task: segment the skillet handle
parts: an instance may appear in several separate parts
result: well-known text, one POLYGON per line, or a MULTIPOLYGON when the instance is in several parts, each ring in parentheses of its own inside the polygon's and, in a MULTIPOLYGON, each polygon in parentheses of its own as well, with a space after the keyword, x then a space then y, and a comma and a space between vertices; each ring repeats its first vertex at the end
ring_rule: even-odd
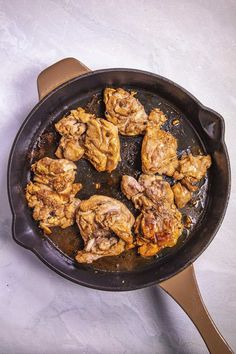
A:
POLYGON ((43 98, 54 89, 64 83, 71 79, 86 73, 91 70, 75 58, 65 58, 48 67, 39 74, 37 81, 38 92, 40 101, 43 98))
POLYGON ((211 354, 224 354, 233 353, 232 349, 229 346, 218 330, 215 324, 211 318, 203 302, 197 283, 193 266, 191 265, 183 271, 174 276, 167 280, 159 284, 161 288, 167 292, 181 307, 186 313, 192 321, 198 330, 204 341, 208 349, 211 354))

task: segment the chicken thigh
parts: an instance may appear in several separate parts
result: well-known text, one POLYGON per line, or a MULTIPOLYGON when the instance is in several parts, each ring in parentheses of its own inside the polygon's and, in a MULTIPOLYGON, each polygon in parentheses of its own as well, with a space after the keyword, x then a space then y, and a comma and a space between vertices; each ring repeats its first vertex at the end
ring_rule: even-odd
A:
POLYGON ((164 174, 169 176, 173 175, 178 165, 177 150, 177 142, 173 135, 160 129, 160 127, 165 121, 162 112, 158 114, 152 114, 152 119, 148 124, 144 138, 142 144, 141 154, 142 162, 142 169, 143 173, 150 174, 154 174, 159 173, 160 175, 164 174))
POLYGON ((96 117, 92 114, 86 113, 84 109, 79 106, 77 109, 70 111, 70 113, 64 117, 55 124, 55 127, 62 137, 60 141, 59 145, 55 153, 58 158, 66 158, 72 161, 78 161, 84 154, 83 140, 83 136, 87 128, 87 124, 90 120, 90 119, 96 117))
POLYGON ((141 211, 140 215, 137 217, 135 225, 135 231, 137 243, 139 247, 138 251, 142 256, 146 257, 155 255, 162 249, 166 247, 171 247, 175 245, 183 230, 182 220, 182 216, 174 204, 174 195, 169 183, 163 180, 161 176, 152 176, 142 174, 137 182, 132 176, 122 176, 121 189, 128 199, 131 199, 137 209, 141 211))
POLYGON ((148 117, 142 105, 139 100, 134 97, 136 93, 134 92, 128 92, 121 88, 114 89, 112 88, 106 88, 104 92, 104 101, 106 106, 106 110, 105 115, 107 120, 111 122, 118 127, 119 132, 123 135, 135 136, 136 135, 143 134, 146 128, 147 120, 148 117))
POLYGON ((104 171, 110 172, 114 170, 120 160, 120 142, 118 134, 118 130, 116 126, 109 122, 104 119, 98 118, 92 118, 89 122, 84 145, 86 158, 88 159, 99 172, 104 171))
POLYGON ((197 183, 205 176, 208 169, 211 165, 211 159, 210 155, 200 155, 194 156, 190 153, 191 154, 184 154, 180 160, 179 159, 179 163, 178 167, 173 176, 176 180, 180 180, 183 185, 187 187, 190 191, 194 191, 198 189, 198 186, 196 186, 196 182, 197 183))
POLYGON ((124 204, 117 200, 112 198, 100 195, 94 195, 87 200, 82 201, 79 206, 76 217, 76 219, 80 232, 85 244, 85 248, 77 253, 76 260, 80 263, 90 263, 101 257, 117 255, 130 248, 134 247, 132 234, 131 230, 135 221, 134 217, 124 204))
POLYGON ((74 197, 81 188, 81 184, 75 183, 74 184, 76 169, 75 163, 64 159, 56 160, 46 157, 32 165, 32 170, 34 173, 33 181, 29 182, 26 188, 26 197, 29 207, 33 208, 33 218, 39 222, 39 226, 43 229, 46 234, 51 234, 51 227, 58 226, 65 228, 73 224, 75 219, 75 212, 80 202, 80 200, 74 197))

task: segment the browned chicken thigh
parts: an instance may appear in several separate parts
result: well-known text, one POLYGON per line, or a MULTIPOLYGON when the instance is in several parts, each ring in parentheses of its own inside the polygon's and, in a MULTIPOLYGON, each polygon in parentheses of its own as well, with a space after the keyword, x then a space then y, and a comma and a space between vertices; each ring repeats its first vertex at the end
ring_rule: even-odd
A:
POLYGON ((104 91, 104 101, 106 106, 106 110, 105 115, 107 120, 111 122, 118 127, 119 132, 123 135, 135 136, 136 135, 143 134, 146 128, 147 120, 147 115, 142 105, 139 100, 134 97, 136 93, 134 92, 128 92, 121 88, 114 89, 112 88, 106 88, 104 91))
POLYGON ((174 195, 169 183, 163 180, 161 176, 152 176, 144 174, 140 176, 138 181, 130 176, 122 176, 121 189, 128 199, 131 199, 137 209, 141 210, 141 213, 136 220, 135 227, 135 232, 140 254, 145 257, 155 255, 162 249, 166 247, 171 247, 175 245, 183 230, 182 219, 181 213, 179 212, 174 203, 174 195))
POLYGON ((100 195, 94 195, 88 199, 81 202, 77 212, 76 220, 82 237, 84 241, 85 245, 84 249, 82 251, 78 251, 76 259, 79 263, 91 263, 97 259, 102 257, 118 255, 124 251, 133 247, 134 247, 132 234, 131 230, 135 221, 134 217, 124 204, 117 200, 112 198, 100 195))
POLYGON ((80 200, 74 197, 81 188, 81 184, 75 183, 74 184, 76 169, 75 163, 64 159, 56 160, 46 157, 32 165, 32 170, 34 173, 33 182, 29 182, 26 188, 26 197, 29 207, 33 208, 33 218, 39 222, 39 226, 43 229, 45 233, 50 234, 51 232, 51 227, 58 226, 65 228, 73 224, 75 219, 75 212, 80 202, 80 200))
POLYGON ((62 137, 60 141, 59 145, 55 153, 58 158, 66 158, 72 161, 78 161, 84 154, 83 139, 83 135, 86 131, 87 127, 87 123, 91 120, 90 119, 96 117, 92 114, 86 113, 84 109, 79 106, 77 109, 70 111, 69 115, 64 116, 62 119, 55 124, 55 127, 62 137))
POLYGON ((139 247, 138 251, 142 256, 147 257, 154 256, 164 248, 168 247, 172 247, 176 244, 179 237, 182 233, 183 229, 182 220, 182 215, 177 209, 174 204, 156 204, 152 210, 143 210, 136 220, 135 227, 135 231, 137 239, 137 243, 139 247))
POLYGON ((104 171, 110 172, 114 170, 120 160, 120 142, 118 134, 118 130, 116 126, 109 122, 104 119, 96 118, 95 120, 94 118, 89 121, 87 130, 86 135, 84 149, 85 147, 85 156, 93 165, 99 172, 104 171))
POLYGON ((164 174, 170 176, 172 176, 176 169, 178 165, 177 150, 177 142, 173 135, 160 129, 162 125, 166 120, 165 115, 160 110, 156 109, 151 112, 149 116, 149 120, 144 138, 142 144, 141 156, 142 160, 142 171, 147 174, 154 174, 159 173, 160 175, 164 174))
POLYGON ((200 155, 194 156, 190 153, 191 154, 184 154, 180 160, 179 159, 179 164, 177 170, 174 174, 173 176, 176 180, 180 180, 183 185, 187 187, 190 191, 194 191, 198 189, 198 186, 194 185, 198 182, 205 176, 208 168, 210 168, 211 164, 211 159, 210 155, 200 155))

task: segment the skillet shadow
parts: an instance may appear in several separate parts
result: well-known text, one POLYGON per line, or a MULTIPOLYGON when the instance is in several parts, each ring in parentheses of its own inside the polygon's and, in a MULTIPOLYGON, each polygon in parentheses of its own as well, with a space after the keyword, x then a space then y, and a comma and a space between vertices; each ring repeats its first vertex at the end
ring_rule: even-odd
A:
MULTIPOLYGON (((156 317, 157 326, 160 326, 161 338, 164 347, 168 348, 168 354, 187 354, 191 353, 194 354, 193 349, 189 342, 185 341, 185 339, 180 332, 176 323, 176 316, 172 317, 169 310, 168 299, 169 295, 157 285, 151 287, 146 290, 146 295, 153 309, 153 313, 156 317)), ((180 311, 184 311, 178 306, 180 311)), ((174 301, 172 297, 170 301, 174 301)), ((194 325, 192 324, 193 328, 195 329, 194 325)), ((191 323, 188 324, 191 326, 191 323)))

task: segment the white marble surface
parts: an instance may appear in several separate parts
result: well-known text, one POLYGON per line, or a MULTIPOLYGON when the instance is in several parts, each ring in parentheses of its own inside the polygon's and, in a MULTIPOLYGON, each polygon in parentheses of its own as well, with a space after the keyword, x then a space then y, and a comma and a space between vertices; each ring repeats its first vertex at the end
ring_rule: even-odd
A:
POLYGON ((36 79, 40 71, 61 58, 71 56, 79 59, 92 69, 115 67, 133 67, 158 73, 175 81, 189 90, 205 104, 223 115, 226 123, 226 138, 232 165, 232 191, 229 206, 223 224, 214 241, 195 264, 199 284, 206 304, 216 323, 232 347, 236 350, 236 185, 236 101, 235 97, 236 83, 236 0, 135 1, 49 0, 0 0, 0 155, 1 163, 0 178, 1 184, 0 201, 0 354, 128 353, 194 353, 198 354, 207 352, 202 340, 190 321, 172 300, 157 287, 126 293, 106 293, 80 287, 63 279, 45 267, 34 255, 15 244, 11 237, 11 215, 8 203, 6 187, 6 172, 8 155, 14 136, 27 114, 37 102, 36 79))

